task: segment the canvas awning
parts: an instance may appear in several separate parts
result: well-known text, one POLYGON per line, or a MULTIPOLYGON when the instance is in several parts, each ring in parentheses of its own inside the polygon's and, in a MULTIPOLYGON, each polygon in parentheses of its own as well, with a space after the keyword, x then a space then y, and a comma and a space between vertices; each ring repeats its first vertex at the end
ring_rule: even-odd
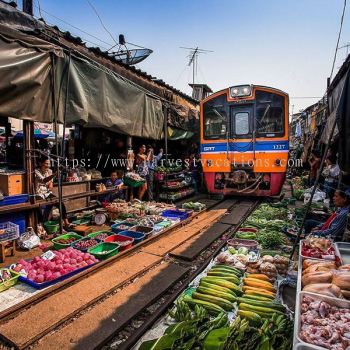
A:
MULTIPOLYGON (((164 118, 162 102, 153 95, 149 94, 139 87, 117 75, 103 66, 72 56, 69 72, 69 81, 66 124, 80 124, 86 127, 102 127, 116 132, 133 136, 155 139, 161 139, 163 131, 164 118)), ((58 58, 56 64, 56 77, 62 77, 57 82, 56 91, 59 91, 58 102, 58 120, 63 122, 65 105, 66 83, 69 59, 67 55, 63 58, 58 58)))

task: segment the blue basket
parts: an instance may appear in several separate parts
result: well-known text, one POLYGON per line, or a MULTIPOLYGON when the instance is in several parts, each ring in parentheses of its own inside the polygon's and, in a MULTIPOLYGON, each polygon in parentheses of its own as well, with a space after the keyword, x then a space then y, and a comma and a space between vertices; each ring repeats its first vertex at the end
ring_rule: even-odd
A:
POLYGON ((119 234, 123 236, 124 236, 135 239, 134 240, 134 245, 144 240, 146 235, 140 232, 132 231, 121 231, 119 234))
POLYGON ((162 214, 163 217, 165 217, 173 219, 180 219, 180 221, 182 221, 188 218, 190 213, 178 210, 165 210, 162 214))
POLYGON ((96 263, 89 265, 78 269, 60 277, 56 279, 49 281, 41 283, 38 283, 31 280, 23 276, 19 276, 19 281, 21 281, 31 286, 36 289, 42 289, 52 285, 69 278, 95 265, 96 263))
POLYGON ((26 216, 24 212, 23 211, 21 212, 17 212, 10 214, 8 214, 0 215, 0 224, 6 222, 11 222, 19 226, 19 233, 22 234, 25 232, 26 232, 26 216))
POLYGON ((9 241, 15 240, 19 238, 19 226, 11 222, 3 222, 5 223, 0 223, 0 242, 9 241))
POLYGON ((125 228, 119 229, 120 225, 123 225, 128 226, 129 229, 134 226, 135 226, 134 224, 126 223, 117 223, 119 224, 115 224, 111 226, 112 232, 117 233, 119 233, 126 230, 125 228))
POLYGON ((11 205, 19 204, 28 202, 29 198, 29 195, 27 194, 22 194, 20 195, 6 196, 1 200, 0 201, 0 206, 11 205))

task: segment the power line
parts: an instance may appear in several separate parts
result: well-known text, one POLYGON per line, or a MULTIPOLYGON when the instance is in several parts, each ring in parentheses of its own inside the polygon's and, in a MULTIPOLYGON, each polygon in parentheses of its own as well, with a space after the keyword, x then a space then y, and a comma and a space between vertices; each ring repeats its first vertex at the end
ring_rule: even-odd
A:
MULTIPOLYGON (((64 23, 77 30, 93 38, 109 46, 113 45, 112 44, 101 39, 92 34, 91 34, 76 26, 50 13, 42 8, 41 7, 41 11, 54 18, 64 23)), ((35 6, 39 11, 39 7, 38 6, 34 4, 34 8, 35 6)), ((90 40, 89 42, 94 44, 96 44, 92 42, 90 40)), ((96 45, 99 46, 101 45, 96 45)), ((86 41, 88 41, 87 39, 86 41)))
POLYGON ((104 24, 101 17, 100 16, 96 9, 93 5, 89 0, 86 0, 87 2, 93 10, 99 19, 100 22, 105 31, 107 32, 113 41, 114 41, 115 45, 111 47, 108 51, 114 47, 118 45, 118 44, 111 33, 110 32, 104 24))
POLYGON ((339 32, 336 47, 333 61, 332 68, 330 76, 330 81, 331 79, 333 74, 336 58, 339 45, 339 43, 341 35, 343 24, 344 17, 346 6, 346 4, 347 0, 344 0, 343 12, 342 13, 341 19, 339 32))

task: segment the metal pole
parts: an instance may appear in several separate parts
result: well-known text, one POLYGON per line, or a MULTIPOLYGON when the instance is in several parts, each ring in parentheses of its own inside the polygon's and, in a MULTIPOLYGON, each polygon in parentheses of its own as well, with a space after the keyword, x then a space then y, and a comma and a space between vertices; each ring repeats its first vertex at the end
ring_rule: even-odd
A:
POLYGON ((296 239, 294 243, 292 252, 290 256, 290 259, 292 259, 295 252, 296 246, 299 241, 301 233, 305 223, 307 215, 310 209, 315 192, 323 169, 325 160, 328 152, 329 146, 333 136, 337 120, 335 116, 334 122, 332 126, 331 132, 327 143, 323 154, 320 167, 317 173, 317 176, 312 191, 311 196, 307 204, 306 210, 304 214, 302 223, 299 229, 296 239))
MULTIPOLYGON (((168 123, 168 121, 167 123, 168 115, 168 108, 166 105, 164 108, 164 135, 165 147, 165 151, 166 167, 168 163, 168 123)), ((165 184, 167 188, 168 178, 168 174, 169 173, 165 172, 165 184)), ((168 195, 168 191, 166 188, 166 199, 167 203, 169 200, 168 195)))
POLYGON ((57 168, 58 190, 59 207, 60 215, 59 226, 60 228, 60 233, 61 235, 63 230, 62 219, 62 196, 61 181, 60 164, 58 142, 58 134, 57 111, 56 101, 55 86, 55 58, 53 54, 51 52, 52 71, 51 69, 52 77, 51 81, 52 85, 52 94, 53 116, 54 120, 55 140, 56 147, 57 163, 57 168))

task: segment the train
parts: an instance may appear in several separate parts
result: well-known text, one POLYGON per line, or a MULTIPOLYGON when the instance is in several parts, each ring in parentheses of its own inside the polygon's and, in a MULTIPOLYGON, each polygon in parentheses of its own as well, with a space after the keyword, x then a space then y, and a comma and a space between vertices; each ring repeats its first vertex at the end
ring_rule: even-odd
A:
POLYGON ((202 100, 200 104, 200 152, 205 184, 209 194, 247 196, 278 196, 284 183, 288 164, 289 142, 289 97, 287 93, 275 88, 256 85, 237 85, 219 91, 202 100))

